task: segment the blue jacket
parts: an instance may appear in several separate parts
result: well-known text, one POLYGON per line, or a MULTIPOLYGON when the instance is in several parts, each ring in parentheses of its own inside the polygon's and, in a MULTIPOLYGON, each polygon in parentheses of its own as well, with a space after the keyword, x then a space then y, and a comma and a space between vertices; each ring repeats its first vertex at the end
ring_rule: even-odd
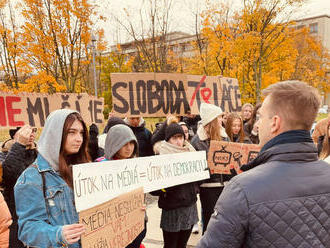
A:
POLYGON ((66 183, 62 178, 39 153, 36 162, 36 167, 30 167, 26 169, 18 179, 14 189, 17 214, 19 218, 18 222, 19 228, 19 239, 27 246, 44 248, 49 247, 67 247, 74 248, 81 247, 79 242, 71 245, 67 245, 62 234, 62 229, 63 225, 78 223, 79 219, 74 204, 74 197, 72 189, 66 183), (46 196, 46 200, 44 199, 42 178, 41 173, 45 174, 46 196))

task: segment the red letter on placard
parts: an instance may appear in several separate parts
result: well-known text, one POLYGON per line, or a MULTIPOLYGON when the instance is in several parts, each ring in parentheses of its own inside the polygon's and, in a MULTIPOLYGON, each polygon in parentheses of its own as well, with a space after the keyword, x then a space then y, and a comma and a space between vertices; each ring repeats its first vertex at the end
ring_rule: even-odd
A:
POLYGON ((24 122, 22 121, 15 121, 14 115, 19 114, 21 113, 21 109, 13 109, 12 104, 12 102, 20 102, 21 100, 21 98, 19 97, 11 96, 7 96, 6 99, 6 105, 7 109, 8 117, 9 126, 23 126, 24 124, 24 122))
POLYGON ((5 106, 4 97, 0 97, 0 126, 6 127, 5 126, 7 125, 6 116, 6 110, 5 106))

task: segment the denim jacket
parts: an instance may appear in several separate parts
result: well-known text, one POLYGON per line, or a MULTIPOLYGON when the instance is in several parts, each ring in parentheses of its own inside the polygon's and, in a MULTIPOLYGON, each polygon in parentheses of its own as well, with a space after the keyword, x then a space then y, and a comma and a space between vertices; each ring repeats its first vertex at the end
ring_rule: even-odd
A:
POLYGON ((65 247, 76 248, 81 247, 80 242, 70 245, 67 244, 62 234, 63 225, 78 223, 78 214, 75 209, 73 191, 66 183, 58 173, 54 171, 47 161, 39 154, 36 161, 36 167, 31 166, 26 169, 19 178, 14 188, 15 194, 16 210, 19 218, 18 222, 19 228, 18 234, 21 241, 26 245, 30 247, 38 247, 42 248, 57 247, 65 247), (43 186, 41 173, 45 174, 46 196, 44 200, 43 186))

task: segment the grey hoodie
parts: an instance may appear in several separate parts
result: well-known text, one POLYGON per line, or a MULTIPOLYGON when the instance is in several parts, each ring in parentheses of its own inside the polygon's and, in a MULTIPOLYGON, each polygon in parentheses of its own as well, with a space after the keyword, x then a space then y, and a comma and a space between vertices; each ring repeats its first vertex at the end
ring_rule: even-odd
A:
POLYGON ((73 110, 67 109, 61 109, 52 112, 47 118, 42 133, 38 142, 38 151, 42 156, 50 165, 55 171, 59 171, 59 156, 62 139, 63 129, 65 121, 69 114, 78 112, 73 110))
POLYGON ((105 150, 105 158, 111 160, 116 153, 127 143, 131 141, 135 141, 135 146, 133 154, 134 155, 137 153, 138 149, 138 145, 137 140, 132 130, 127 126, 122 124, 118 124, 118 125, 111 127, 108 133, 106 138, 104 150, 105 150))

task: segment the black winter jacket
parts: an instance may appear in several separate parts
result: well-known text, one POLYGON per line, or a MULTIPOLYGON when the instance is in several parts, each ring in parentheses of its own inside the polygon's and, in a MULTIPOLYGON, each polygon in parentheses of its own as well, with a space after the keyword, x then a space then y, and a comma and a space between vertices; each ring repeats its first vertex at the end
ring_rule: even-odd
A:
POLYGON ((189 184, 185 184, 171 187, 165 189, 165 192, 160 190, 152 192, 150 194, 159 196, 158 203, 159 208, 166 210, 171 210, 183 207, 187 207, 192 205, 192 204, 196 203, 197 199, 196 194, 196 188, 194 183, 187 183, 189 184))
POLYGON ((253 126, 249 125, 249 121, 248 123, 245 123, 243 127, 244 133, 245 131, 245 136, 249 138, 253 144, 259 144, 259 139, 258 135, 254 135, 252 132, 252 130, 253 126))
POLYGON ((25 169, 34 162, 37 156, 37 149, 26 149, 26 147, 17 142, 12 146, 5 159, 2 163, 3 167, 3 179, 4 193, 4 197, 7 203, 13 218, 13 221, 17 219, 15 207, 14 191, 13 189, 15 185, 18 178, 25 169))
POLYGON ((144 122, 143 124, 137 127, 128 126, 131 128, 137 139, 139 147, 139 157, 143 157, 150 156, 154 155, 151 143, 151 139, 152 135, 150 131, 146 128, 144 122))
POLYGON ((233 178, 224 189, 217 203, 206 232, 197 247, 256 248, 263 247, 277 248, 312 247, 325 248, 330 248, 330 166, 326 162, 318 160, 317 149, 313 143, 309 142, 278 144, 260 153, 254 161, 254 168, 233 178))

